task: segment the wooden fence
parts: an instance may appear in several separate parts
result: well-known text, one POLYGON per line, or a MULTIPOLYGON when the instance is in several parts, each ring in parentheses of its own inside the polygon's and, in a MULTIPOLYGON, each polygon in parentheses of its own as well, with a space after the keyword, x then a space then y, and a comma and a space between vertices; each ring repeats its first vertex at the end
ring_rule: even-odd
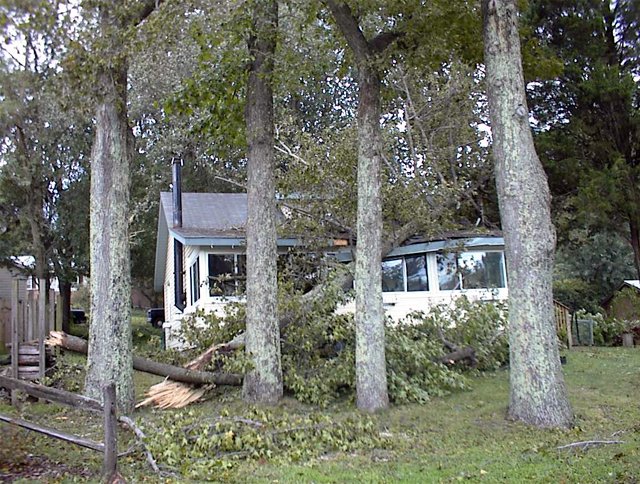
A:
POLYGON ((567 348, 571 349, 573 345, 572 334, 572 315, 569 307, 559 302, 554 300, 554 308, 556 327, 557 335, 566 335, 563 342, 567 344, 567 348))
POLYGON ((80 395, 8 377, 0 376, 0 386, 10 390, 12 394, 12 400, 16 400, 15 395, 19 390, 37 398, 59 403, 83 410, 95 412, 102 412, 104 416, 104 442, 98 442, 82 437, 67 433, 29 421, 0 414, 0 421, 36 432, 80 446, 104 453, 102 473, 108 480, 117 473, 117 439, 116 394, 114 385, 112 384, 104 388, 104 406, 96 400, 80 395))
MULTIPOLYGON (((46 364, 46 356, 44 340, 49 332, 55 328, 55 291, 50 291, 48 299, 46 290, 32 291, 27 291, 25 299, 20 298, 22 284, 26 284, 26 280, 14 279, 12 289, 10 311, 10 323, 11 377, 29 380, 40 379, 45 376, 46 364)), ((41 288, 46 288, 46 281, 42 278, 39 283, 41 288)))

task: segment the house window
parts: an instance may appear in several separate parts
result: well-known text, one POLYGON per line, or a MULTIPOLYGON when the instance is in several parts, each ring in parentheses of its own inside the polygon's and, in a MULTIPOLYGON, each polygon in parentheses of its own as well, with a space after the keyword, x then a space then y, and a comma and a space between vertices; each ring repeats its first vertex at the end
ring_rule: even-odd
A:
POLYGON ((191 293, 190 291, 191 299, 191 305, 195 304, 200 298, 200 287, 199 264, 199 260, 197 259, 190 268, 190 279, 191 293))
POLYGON ((456 254, 450 253, 437 255, 438 280, 440 290, 478 289, 499 288, 506 287, 504 272, 504 260, 502 252, 494 252, 475 251, 456 254))
POLYGON ((225 255, 213 254, 208 254, 208 269, 209 291, 211 296, 230 296, 244 294, 246 285, 246 256, 238 254, 229 254, 225 255))
POLYGON ((26 290, 29 291, 34 291, 38 290, 38 283, 35 277, 36 276, 28 276, 26 280, 26 290))
POLYGON ((384 260, 382 263, 382 286, 383 292, 425 291, 428 291, 428 281, 425 254, 414 255, 391 259, 384 260))
POLYGON ((386 260, 382 262, 382 288, 383 292, 395 292, 404 291, 404 265, 402 257, 397 259, 386 260))

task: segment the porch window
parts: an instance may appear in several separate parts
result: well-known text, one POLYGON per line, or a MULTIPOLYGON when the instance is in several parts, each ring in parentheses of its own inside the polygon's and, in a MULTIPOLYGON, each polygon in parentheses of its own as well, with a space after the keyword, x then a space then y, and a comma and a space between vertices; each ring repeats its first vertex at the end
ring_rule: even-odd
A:
POLYGON ((502 288, 506 287, 504 272, 504 260, 502 252, 494 252, 474 251, 456 254, 450 253, 437 255, 438 277, 440 290, 475 289, 483 289, 502 288))
POLYGON ((383 292, 425 291, 429 290, 425 254, 383 260, 382 265, 382 286, 383 292))
POLYGON ((395 292, 404 291, 404 267, 403 258, 387 260, 382 262, 382 288, 383 292, 395 292))
POLYGON ((246 256, 239 254, 208 254, 208 272, 209 290, 210 296, 232 296, 244 294, 246 286, 246 256))

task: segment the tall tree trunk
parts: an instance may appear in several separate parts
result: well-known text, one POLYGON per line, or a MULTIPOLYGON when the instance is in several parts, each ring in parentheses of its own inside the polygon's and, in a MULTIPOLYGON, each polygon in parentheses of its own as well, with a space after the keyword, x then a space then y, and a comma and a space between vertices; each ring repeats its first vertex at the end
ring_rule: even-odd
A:
POLYGON ((386 408, 389 404, 386 373, 384 313, 382 299, 381 274, 382 234, 381 154, 380 131, 380 78, 372 67, 361 65, 359 69, 358 146, 358 171, 357 240, 355 273, 356 329, 356 376, 357 408, 370 411, 386 408))
POLYGON ((96 131, 91 158, 90 239, 91 289, 91 319, 85 392, 88 396, 101 400, 103 387, 111 383, 116 383, 118 407, 126 413, 133 409, 134 399, 131 326, 130 321, 130 255, 128 225, 128 215, 130 191, 130 142, 126 106, 127 63, 117 33, 123 30, 114 16, 117 9, 122 7, 122 1, 113 1, 111 6, 103 5, 100 14, 102 36, 109 43, 101 57, 102 66, 97 78, 98 102, 96 113, 96 131))
POLYGON ((253 4, 253 29, 247 45, 252 58, 249 74, 246 104, 246 120, 248 147, 248 187, 247 252, 247 309, 245 343, 246 351, 254 366, 245 376, 243 387, 243 399, 251 403, 275 404, 283 395, 283 384, 281 362, 280 335, 277 313, 277 245, 274 166, 274 132, 272 80, 278 21, 278 6, 276 0, 256 0, 253 4))
POLYGON ((370 41, 366 39, 347 3, 325 0, 338 26, 354 54, 358 70, 359 90, 358 119, 358 168, 357 239, 355 277, 356 303, 356 380, 357 408, 371 412, 387 408, 389 403, 386 371, 384 313, 382 301, 381 273, 382 241, 381 145, 380 128, 380 103, 381 81, 375 65, 377 53, 383 51, 397 36, 393 34, 381 34, 370 41))
POLYGON ((540 427, 568 427, 573 420, 561 369, 554 320, 552 288, 552 275, 555 245, 555 234, 550 215, 550 196, 546 176, 536 153, 529 124, 517 24, 517 8, 514 0, 483 0, 485 59, 497 187, 507 262, 509 294, 510 373, 510 394, 509 417, 540 427))

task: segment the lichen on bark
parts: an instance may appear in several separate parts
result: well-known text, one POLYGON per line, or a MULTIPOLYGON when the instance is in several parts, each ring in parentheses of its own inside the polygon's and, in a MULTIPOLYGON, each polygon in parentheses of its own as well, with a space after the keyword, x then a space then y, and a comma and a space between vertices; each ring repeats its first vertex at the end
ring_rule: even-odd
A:
POLYGON ((509 299, 510 389, 509 417, 538 427, 567 427, 571 425, 573 417, 569 403, 560 364, 553 309, 552 278, 555 244, 555 235, 550 212, 550 195, 546 176, 536 153, 529 124, 517 24, 517 8, 514 0, 482 0, 484 23, 485 59, 497 189, 504 238, 508 277, 509 299))

